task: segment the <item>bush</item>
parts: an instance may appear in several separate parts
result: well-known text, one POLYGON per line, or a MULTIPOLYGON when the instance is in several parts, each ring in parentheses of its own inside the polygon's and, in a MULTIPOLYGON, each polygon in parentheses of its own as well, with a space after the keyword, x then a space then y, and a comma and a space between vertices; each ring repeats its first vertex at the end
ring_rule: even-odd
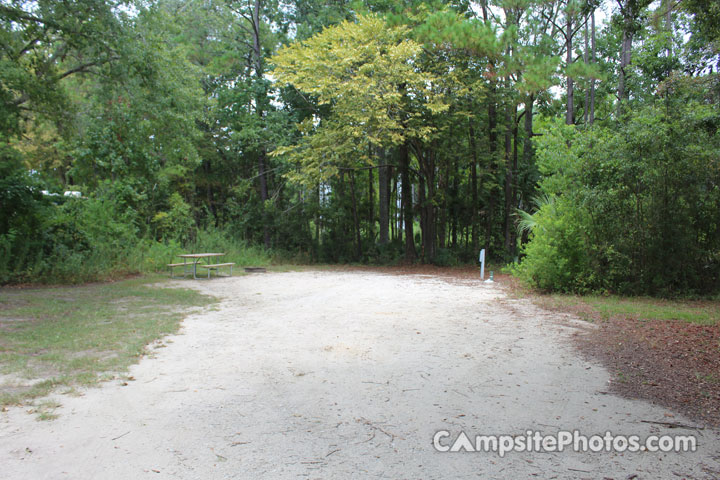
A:
POLYGON ((553 200, 542 205, 533 217, 535 224, 530 235, 531 241, 523 247, 522 253, 525 257, 520 265, 515 265, 510 269, 513 273, 534 286, 546 291, 583 292, 600 288, 601 284, 590 266, 590 258, 587 248, 586 235, 583 229, 583 222, 578 219, 580 212, 564 199, 553 200))
POLYGON ((156 235, 159 239, 168 240, 178 240, 181 242, 188 242, 191 237, 191 232, 194 226, 194 222, 191 213, 191 208, 177 192, 170 195, 168 203, 168 210, 159 212, 154 216, 153 220, 156 230, 156 235))
POLYGON ((445 248, 438 248, 436 252, 435 256, 432 262, 435 265, 444 267, 455 266, 459 265, 459 261, 456 255, 452 250, 445 248))
POLYGON ((233 262, 239 265, 252 266, 262 266, 270 264, 272 256, 261 247, 248 245, 242 240, 238 240, 233 238, 223 230, 210 228, 198 231, 196 241, 186 245, 186 250, 196 252, 217 252, 226 254, 223 258, 223 262, 233 262))
POLYGON ((675 104, 670 108, 653 106, 635 112, 617 127, 580 130, 557 123, 552 125, 538 143, 538 166, 543 176, 540 182, 541 192, 553 200, 533 213, 531 241, 524 248, 525 257, 512 271, 535 286, 548 290, 584 292, 589 290, 664 296, 710 293, 720 288, 720 138, 720 119, 712 107, 700 103, 687 102, 675 104))
MULTIPOLYGON (((261 248, 248 246, 242 241, 232 239, 226 232, 210 228, 196 232, 183 220, 180 225, 167 225, 165 229, 169 237, 161 241, 140 237, 140 230, 136 225, 139 220, 132 209, 118 206, 109 196, 99 197, 61 199, 55 204, 30 196, 32 203, 25 209, 34 213, 34 222, 19 223, 26 229, 11 228, 0 236, 0 282, 80 283, 135 273, 164 271, 167 264, 178 260, 177 254, 193 252, 225 252, 223 260, 241 265, 266 265, 270 263, 270 255, 261 248), (188 241, 190 228, 195 240, 188 241), (175 232, 178 238, 172 238, 169 232, 175 232)), ((183 209, 183 205, 171 200, 171 211, 183 209)), ((192 221, 187 210, 182 216, 192 221)))
POLYGON ((93 280, 127 269, 126 261, 129 253, 137 242, 137 231, 133 224, 133 219, 119 211, 111 200, 100 198, 71 198, 61 204, 49 206, 42 230, 42 245, 33 263, 17 270, 16 274, 26 276, 28 281, 43 281, 55 283, 75 283, 93 280))

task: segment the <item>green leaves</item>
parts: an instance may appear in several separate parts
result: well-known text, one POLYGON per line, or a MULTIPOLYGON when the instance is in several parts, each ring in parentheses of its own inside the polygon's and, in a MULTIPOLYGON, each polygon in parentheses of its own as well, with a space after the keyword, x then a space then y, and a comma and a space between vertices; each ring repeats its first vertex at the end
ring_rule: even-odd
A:
POLYGON ((30 112, 56 119, 62 115, 66 106, 66 96, 60 84, 67 78, 90 72, 96 73, 101 66, 116 59, 123 39, 120 15, 115 15, 112 9, 122 3, 99 0, 86 0, 71 2, 61 2, 42 0, 30 3, 12 0, 0 5, 0 95, 0 116, 7 121, 0 122, 0 138, 19 134, 22 129, 21 118, 28 118, 30 112))
POLYGON ((703 101, 701 93, 688 88, 687 81, 675 79, 665 105, 649 106, 632 113, 616 128, 595 128, 584 130, 554 122, 545 125, 537 147, 541 191, 555 199, 553 208, 543 204, 531 218, 524 217, 524 224, 532 229, 533 236, 525 251, 527 256, 517 270, 519 274, 542 288, 566 291, 609 290, 624 293, 674 295, 683 292, 704 293, 717 288, 720 277, 720 217, 717 207, 720 203, 720 137, 718 133, 717 110, 703 101))
POLYGON ((435 75, 421 68, 422 45, 408 38, 408 28, 401 26, 390 27, 383 19, 373 15, 359 17, 357 23, 346 21, 303 42, 293 44, 282 49, 271 59, 275 67, 273 74, 278 83, 291 85, 316 99, 319 105, 328 105, 332 111, 330 117, 311 123, 300 124, 301 142, 295 146, 274 151, 276 156, 284 155, 301 168, 292 176, 295 180, 310 183, 336 175, 339 166, 349 166, 372 162, 366 154, 369 145, 393 147, 411 139, 427 140, 435 129, 421 120, 425 114, 441 114, 449 108, 443 97, 434 87, 440 81, 435 75))

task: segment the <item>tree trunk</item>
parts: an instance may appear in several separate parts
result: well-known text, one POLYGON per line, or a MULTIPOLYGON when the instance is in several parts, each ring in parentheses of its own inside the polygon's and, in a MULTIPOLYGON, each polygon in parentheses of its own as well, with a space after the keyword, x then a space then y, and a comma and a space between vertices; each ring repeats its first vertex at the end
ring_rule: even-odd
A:
POLYGON ((451 227, 451 245, 453 249, 457 246, 458 234, 457 236, 458 226, 458 216, 454 214, 451 227))
MULTIPOLYGON (((511 191, 512 209, 513 213, 518 206, 518 130, 517 105, 515 105, 513 115, 513 154, 511 191)), ((510 218, 511 218, 510 243, 508 252, 510 253, 511 257, 515 257, 516 243, 516 228, 514 228, 514 222, 512 222, 512 212, 510 218)))
POLYGON ((427 253, 426 249, 427 243, 427 235, 429 231, 426 206, 425 183, 426 185, 425 179, 422 175, 418 175, 418 203, 420 216, 421 244, 420 256, 421 262, 425 263, 427 260, 427 253))
MULTIPOLYGON (((595 19, 595 15, 594 10, 591 14, 591 39, 592 61, 593 64, 596 64, 597 60, 596 55, 596 42, 595 19)), ((595 79, 593 78, 590 85, 590 112, 588 121, 591 126, 594 123, 595 115, 595 79)))
POLYGON ((478 250, 478 215, 479 204, 478 195, 477 174, 478 154, 474 128, 473 125, 473 119, 471 118, 469 122, 469 136, 471 151, 471 199, 472 203, 471 208, 471 213, 472 251, 475 252, 478 250))
POLYGON ((430 148, 418 156, 420 169, 419 182, 419 204, 421 216, 421 228, 422 250, 421 256, 424 262, 431 262, 435 259, 437 242, 435 206, 434 204, 436 187, 435 180, 435 148, 430 148))
MULTIPOLYGON (((497 135, 496 131, 497 123, 497 113, 495 100, 496 88, 496 84, 491 81, 488 110, 488 133, 490 161, 490 175, 494 177, 496 173, 496 168, 495 157, 497 149, 497 135)), ((491 188, 489 192, 489 198, 485 221, 485 246, 486 254, 488 254, 493 231, 493 221, 495 205, 496 201, 495 196, 495 188, 491 188)), ((488 21, 488 9, 487 0, 481 0, 483 19, 487 24, 488 21)), ((494 62, 490 62, 490 66, 491 72, 495 67, 494 62)))
POLYGON ((392 182, 392 210, 393 214, 392 219, 392 228, 394 229, 393 240, 402 241, 402 202, 398 188, 399 182, 399 171, 395 171, 391 176, 392 182))
POLYGON ((457 244, 457 231, 460 211, 458 200, 458 193, 459 187, 458 185, 460 174, 458 170, 459 167, 457 155, 453 162, 453 176, 451 188, 452 209, 451 210, 451 226, 449 227, 451 231, 451 246, 454 248, 457 244))
POLYGON ((670 36, 668 43, 667 52, 667 56, 670 57, 672 56, 673 41, 672 38, 673 29, 672 20, 672 14, 673 4, 672 0, 664 0, 666 10, 665 14, 666 16, 665 21, 665 25, 666 29, 670 36))
POLYGON ((619 117, 622 113, 623 109, 622 105, 626 95, 626 78, 628 74, 626 70, 630 64, 631 60, 632 33, 624 30, 622 39, 620 63, 617 95, 618 101, 617 113, 619 117))
POLYGON ((391 231, 390 234, 390 240, 393 241, 400 239, 401 235, 399 225, 398 205, 397 176, 397 172, 393 172, 393 168, 388 168, 388 176, 390 180, 390 201, 388 213, 391 231))
MULTIPOLYGON (((526 99, 524 125, 525 134, 523 150, 523 163, 526 168, 531 165, 534 154, 534 149, 532 141, 533 134, 534 104, 534 95, 530 94, 526 99)), ((526 239, 524 235, 520 238, 521 245, 522 244, 526 243, 526 239)), ((519 209, 519 204, 517 204, 517 205, 519 209)))
POLYGON ((319 258, 320 249, 321 241, 321 217, 320 213, 321 203, 321 196, 320 191, 323 187, 321 183, 316 190, 316 197, 318 208, 315 219, 315 240, 316 258, 319 258))
MULTIPOLYGON (((269 249, 271 245, 270 229, 268 224, 269 220, 267 217, 265 204, 268 199, 268 190, 266 174, 266 148, 263 143, 258 152, 257 164, 258 166, 258 175, 260 186, 260 196, 263 212, 262 216, 263 220, 263 238, 265 247, 269 249)), ((251 15, 252 22, 253 54, 255 75, 260 85, 264 80, 264 70, 262 49, 260 39, 260 0, 255 0, 251 15)), ((267 93, 263 91, 258 93, 255 102, 255 110, 261 125, 264 123, 264 112, 263 107, 267 100, 267 93)))
MULTIPOLYGON (((332 244, 335 236, 341 240, 336 243, 341 244, 343 253, 345 252, 347 246, 354 244, 351 216, 352 210, 350 206, 351 201, 348 201, 347 196, 349 189, 346 184, 346 170, 340 170, 337 188, 338 206, 342 213, 339 219, 338 217, 337 223, 341 228, 331 228, 330 232, 332 235, 329 239, 332 244)), ((337 261, 338 257, 337 252, 332 255, 337 261)), ((331 225, 336 222, 331 221, 331 225)))
POLYGON ((422 242, 421 257, 424 262, 431 262, 435 259, 436 251, 436 237, 435 224, 436 220, 433 203, 434 191, 434 180, 421 175, 419 181, 419 201, 421 217, 421 236, 422 242))
POLYGON ((375 224, 374 211, 374 188, 373 169, 368 167, 368 232, 368 236, 370 239, 370 243, 374 242, 374 228, 375 224))
POLYGON ((436 151, 434 148, 427 153, 424 164, 425 166, 425 174, 427 193, 424 206, 427 231, 425 235, 425 243, 424 247, 425 261, 429 262, 433 262, 436 256, 437 242, 437 233, 436 229, 437 219, 435 203, 436 184, 435 175, 435 167, 436 163, 435 159, 436 151))
MULTIPOLYGON (((574 80, 567 74, 567 101, 566 124, 570 125, 574 124, 574 80)), ((568 69, 571 65, 573 60, 572 49, 572 38, 573 34, 572 29, 572 14, 568 10, 567 15, 566 49, 566 62, 568 69)))
MULTIPOLYGON (((388 231, 389 223, 389 190, 388 167, 383 165, 381 165, 378 170, 378 181, 379 203, 379 244, 386 245, 389 241, 388 231)), ((384 155, 382 155, 381 162, 384 163, 384 155)))
POLYGON ((416 252, 414 243, 413 224, 413 210, 411 194, 411 187, 409 171, 409 149, 407 143, 401 146, 400 152, 401 188, 402 214, 404 222, 405 242, 405 260, 413 263, 416 257, 416 252))
POLYGON ((523 153, 523 162, 526 167, 531 165, 534 152, 532 141, 533 132, 534 102, 534 95, 530 94, 526 99, 524 125, 525 133, 523 153))
MULTIPOLYGON (((490 165, 490 175, 495 178, 497 166, 496 162, 497 146, 497 110, 495 101, 496 85, 491 83, 488 111, 488 133, 489 143, 490 165)), ((488 210, 486 216, 486 232, 485 245, 486 255, 489 251, 493 232, 493 225, 494 213, 496 202, 496 193, 497 187, 492 187, 489 192, 488 210)))
POLYGON ((504 151, 505 167, 504 200, 504 251, 509 254, 511 248, 510 229, 512 194, 513 175, 511 153, 511 137, 513 129, 511 122, 510 110, 506 105, 505 114, 505 122, 506 126, 505 133, 505 147, 504 151))
POLYGON ((354 175, 354 171, 351 170, 349 174, 350 180, 350 185, 352 205, 352 210, 354 226, 355 238, 355 244, 356 250, 355 255, 355 259, 359 261, 362 255, 361 237, 360 224, 357 205, 357 200, 355 186, 354 175))
POLYGON ((437 240, 439 248, 445 248, 447 235, 449 229, 447 228, 449 215, 450 205, 452 201, 452 196, 449 188, 450 168, 449 162, 448 162, 444 171, 441 175, 438 181, 438 186, 439 190, 446 193, 443 198, 443 202, 439 210, 436 229, 438 233, 437 240))
POLYGON ((428 231, 426 237, 426 249, 425 247, 426 258, 429 263, 435 261, 437 250, 436 214, 434 203, 435 191, 435 183, 429 181, 427 185, 426 214, 427 225, 428 231))
MULTIPOLYGON (((589 54, 588 49, 589 45, 588 36, 588 22, 586 18, 584 29, 584 39, 583 60, 586 66, 589 62, 589 54)), ((584 123, 587 127, 589 119, 589 91, 586 87, 585 90, 584 106, 583 111, 584 123)))
POLYGON ((649 3, 649 0, 626 0, 625 4, 621 5, 622 23, 622 29, 623 33, 622 37, 617 94, 618 101, 617 110, 617 114, 618 118, 623 114, 623 103, 627 96, 626 88, 627 78, 630 74, 629 67, 631 63, 632 47, 632 43, 636 29, 636 22, 639 12, 643 5, 649 3))
POLYGON ((271 245, 270 237, 269 220, 265 212, 266 206, 266 202, 268 199, 268 192, 267 183, 265 175, 265 155, 266 155, 264 147, 261 147, 258 157, 258 168, 260 184, 260 194, 263 212, 262 216, 263 218, 263 238, 265 247, 269 249, 271 245))

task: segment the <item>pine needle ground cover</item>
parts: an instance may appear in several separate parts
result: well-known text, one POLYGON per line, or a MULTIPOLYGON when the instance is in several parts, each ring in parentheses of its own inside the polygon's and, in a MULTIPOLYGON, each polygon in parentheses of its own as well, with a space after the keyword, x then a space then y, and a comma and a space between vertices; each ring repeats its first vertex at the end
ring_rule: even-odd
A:
POLYGON ((665 300, 641 297, 548 295, 534 297, 543 307, 571 313, 597 325, 586 334, 576 334, 576 340, 581 350, 604 364, 611 374, 609 390, 634 398, 642 398, 680 411, 704 423, 720 425, 720 303, 716 300, 665 300))

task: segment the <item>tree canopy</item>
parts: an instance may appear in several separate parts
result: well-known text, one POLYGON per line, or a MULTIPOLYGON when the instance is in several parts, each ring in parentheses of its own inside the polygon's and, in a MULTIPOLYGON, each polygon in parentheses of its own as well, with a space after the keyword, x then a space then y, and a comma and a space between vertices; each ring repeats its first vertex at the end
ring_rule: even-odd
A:
POLYGON ((0 282, 23 281, 46 277, 66 278, 104 251, 105 258, 88 278, 125 264, 134 251, 156 251, 212 238, 260 246, 269 252, 302 261, 384 263, 417 261, 446 265, 475 262, 480 248, 534 285, 551 290, 620 292, 667 295, 712 293, 720 287, 720 193, 718 129, 720 118, 720 34, 716 1, 486 0, 477 3, 430 1, 386 2, 342 2, 239 0, 81 0, 73 2, 1 0, 0 5, 0 180, 0 282), (63 197, 64 191, 82 191, 79 201, 63 197))

